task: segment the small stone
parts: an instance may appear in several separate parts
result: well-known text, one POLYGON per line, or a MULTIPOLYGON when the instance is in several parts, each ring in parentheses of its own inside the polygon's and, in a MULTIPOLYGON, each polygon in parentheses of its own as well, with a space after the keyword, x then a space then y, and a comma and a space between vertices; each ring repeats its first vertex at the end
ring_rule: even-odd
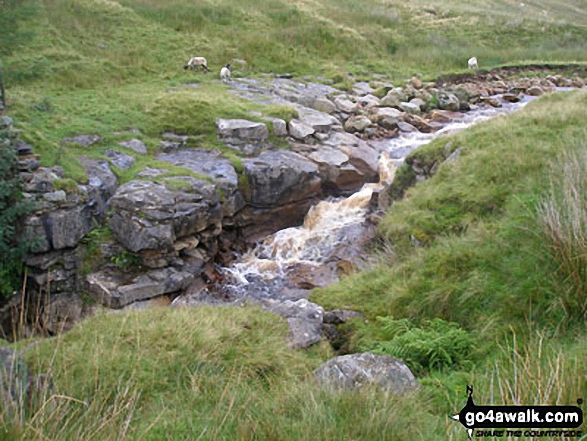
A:
POLYGON ((515 103, 520 101, 520 97, 516 94, 510 93, 506 93, 502 95, 502 98, 506 101, 511 103, 515 103))
POLYGON ((292 119, 289 123, 289 134, 294 138, 300 140, 304 140, 308 137, 314 134, 315 132, 314 128, 297 119, 292 119))
POLYGON ((49 202, 64 202, 67 200, 67 196, 65 192, 66 191, 60 190, 52 192, 46 193, 43 194, 43 198, 49 202))
POLYGON ((410 102, 403 102, 399 104, 399 107, 404 111, 411 114, 416 115, 420 115, 421 113, 420 106, 416 104, 414 104, 410 102))
POLYGON ((135 158, 131 156, 121 152, 117 150, 105 150, 105 156, 108 157, 115 166, 122 170, 126 170, 133 166, 135 162, 135 158))
POLYGON ((423 85, 422 86, 422 81, 417 77, 415 76, 411 78, 410 83, 413 87, 417 89, 421 89, 423 85))
POLYGON ((372 124, 370 119, 362 115, 357 115, 351 117, 345 122, 344 127, 347 132, 353 133, 358 132, 362 132, 368 127, 372 124))

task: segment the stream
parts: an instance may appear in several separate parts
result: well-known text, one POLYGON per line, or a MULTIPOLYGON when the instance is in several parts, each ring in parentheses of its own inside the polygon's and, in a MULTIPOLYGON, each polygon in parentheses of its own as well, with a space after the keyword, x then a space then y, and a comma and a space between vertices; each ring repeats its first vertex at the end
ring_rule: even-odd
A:
POLYGON ((341 261, 351 262, 355 268, 360 267, 363 256, 363 246, 372 236, 368 232, 375 227, 366 221, 373 192, 392 182, 396 170, 411 151, 439 137, 463 130, 475 124, 497 116, 509 114, 522 108, 536 97, 525 96, 518 103, 509 103, 495 96, 503 106, 499 108, 474 106, 469 112, 459 113, 459 119, 446 124, 442 129, 430 134, 418 132, 402 133, 396 138, 371 141, 370 144, 380 152, 379 166, 380 182, 375 184, 365 184, 361 190, 346 198, 329 198, 314 205, 306 215, 303 225, 282 230, 264 239, 239 257, 228 267, 220 268, 224 280, 198 296, 189 303, 235 303, 295 300, 307 297, 310 289, 336 282, 341 269, 341 261))

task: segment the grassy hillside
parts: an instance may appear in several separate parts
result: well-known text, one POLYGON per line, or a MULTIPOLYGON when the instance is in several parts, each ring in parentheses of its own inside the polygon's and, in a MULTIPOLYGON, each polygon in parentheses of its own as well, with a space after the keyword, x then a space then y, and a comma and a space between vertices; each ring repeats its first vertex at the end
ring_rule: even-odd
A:
MULTIPOLYGON (((288 73, 323 76, 343 87, 349 85, 348 72, 358 79, 371 79, 376 72, 398 83, 418 72, 429 78, 466 69, 466 59, 476 54, 482 69, 506 63, 553 61, 583 61, 587 46, 587 15, 579 0, 524 3, 496 0, 487 2, 403 1, 297 1, 271 0, 240 2, 234 0, 161 2, 132 0, 3 0, 0 27, 9 31, 0 34, 0 56, 3 62, 11 114, 24 132, 24 139, 34 145, 44 165, 61 164, 69 177, 81 182, 87 178, 76 158, 80 155, 102 157, 103 151, 136 134, 112 135, 129 129, 141 129, 139 137, 152 149, 159 144, 159 134, 163 129, 198 136, 197 146, 217 149, 213 134, 215 117, 249 117, 248 111, 257 109, 228 93, 216 77, 220 67, 236 58, 247 61, 246 68, 234 63, 236 76, 254 76, 264 73, 288 73), (60 138, 86 133, 103 135, 101 142, 84 152, 60 145, 60 138), (183 71, 183 64, 193 55, 205 55, 213 74, 205 75, 183 71), (186 87, 184 83, 197 83, 199 87, 186 87)), ((123 181, 131 178, 146 162, 142 158, 134 169, 121 176, 123 181)))

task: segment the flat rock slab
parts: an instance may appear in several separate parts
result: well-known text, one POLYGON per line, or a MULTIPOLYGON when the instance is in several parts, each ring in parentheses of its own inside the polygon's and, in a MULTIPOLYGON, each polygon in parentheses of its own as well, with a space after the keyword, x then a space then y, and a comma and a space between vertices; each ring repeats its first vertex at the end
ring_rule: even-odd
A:
POLYGON ((138 139, 133 139, 124 142, 120 142, 119 145, 123 147, 128 148, 141 155, 146 155, 147 153, 147 148, 145 144, 141 141, 138 139))
POLYGON ((207 176, 217 185, 225 191, 227 190, 231 193, 235 191, 238 187, 238 176, 230 161, 222 157, 220 153, 216 151, 199 149, 184 149, 157 155, 158 160, 169 163, 173 165, 187 168, 196 173, 207 176))
POLYGON ((102 138, 98 135, 79 135, 74 137, 68 138, 64 138, 60 141, 65 144, 78 144, 84 147, 88 147, 98 142, 102 138))
POLYGON ((336 127, 340 126, 340 122, 332 116, 322 112, 314 111, 310 111, 306 110, 306 111, 301 112, 300 121, 308 126, 312 127, 316 132, 323 133, 328 133, 336 127))
POLYGON ((265 124, 241 119, 233 119, 229 120, 223 119, 217 119, 216 122, 217 132, 220 139, 233 144, 241 144, 249 142, 264 142, 268 137, 269 133, 265 124))
POLYGON ((152 270, 131 278, 120 271, 109 269, 91 274, 87 277, 88 290, 99 303, 110 308, 118 309, 135 302, 149 299, 166 294, 180 291, 188 287, 195 277, 191 272, 179 271, 170 267, 152 270))
POLYGON ((178 166, 187 168, 198 174, 208 176, 217 187, 221 189, 224 195, 224 199, 222 203, 224 216, 232 216, 244 206, 244 200, 241 194, 238 190, 238 176, 234 167, 229 160, 222 157, 220 153, 216 151, 197 149, 183 149, 172 152, 158 155, 156 159, 178 166))
POLYGON ((314 378, 323 385, 337 389, 355 389, 370 385, 376 385, 382 389, 399 395, 403 395, 417 389, 418 383, 410 370, 402 360, 393 357, 368 353, 341 356, 330 360, 314 371, 314 378))

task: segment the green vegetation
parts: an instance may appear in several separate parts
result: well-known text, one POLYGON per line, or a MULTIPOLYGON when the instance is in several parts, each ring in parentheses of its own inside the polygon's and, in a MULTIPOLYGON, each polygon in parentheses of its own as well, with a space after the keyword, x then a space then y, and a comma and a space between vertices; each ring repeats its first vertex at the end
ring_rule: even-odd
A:
MULTIPOLYGON (((325 439, 406 439, 413 431, 413 426, 400 421, 415 421, 414 412, 429 417, 418 426, 423 433, 434 433, 442 419, 430 415, 413 397, 398 401, 395 397, 372 390, 355 393, 334 393, 318 388, 311 379, 311 373, 329 354, 326 344, 307 352, 288 349, 286 342, 288 331, 285 319, 257 308, 169 308, 122 314, 98 315, 55 340, 45 342, 29 351, 27 358, 37 371, 51 372, 55 383, 55 396, 13 434, 13 439, 198 439, 325 439)), ((6 423, 6 415, 0 410, 0 421, 6 423)), ((432 436, 427 439, 443 440, 442 436, 432 436)))
POLYGON ((467 332, 454 323, 449 323, 441 319, 425 320, 422 327, 416 327, 407 319, 394 320, 390 317, 378 317, 377 330, 382 333, 379 339, 383 340, 372 347, 360 348, 363 350, 380 354, 394 356, 403 360, 410 366, 414 375, 422 376, 433 370, 443 371, 451 369, 462 369, 471 367, 471 358, 478 342, 467 332))
POLYGON ((13 146, 17 133, 12 129, 10 119, 6 117, 0 117, 0 257, 0 300, 10 296, 21 286, 23 269, 23 260, 33 244, 31 240, 23 239, 22 220, 31 208, 29 203, 22 199, 21 184, 17 169, 17 153, 13 146))
MULTIPOLYGON (((514 116, 493 120, 451 137, 453 148, 464 147, 458 162, 441 166, 433 178, 408 190, 404 200, 393 205, 380 227, 380 240, 398 243, 393 253, 380 251, 379 266, 366 273, 348 277, 335 286, 315 291, 314 299, 329 309, 341 307, 364 311, 367 320, 356 320, 347 327, 351 351, 369 350, 402 357, 417 374, 422 387, 418 393, 401 399, 373 390, 340 393, 320 389, 310 376, 314 369, 333 355, 326 343, 307 351, 290 350, 286 343, 287 328, 285 320, 254 307, 230 308, 161 309, 96 316, 55 339, 47 340, 26 354, 35 371, 52 373, 55 383, 55 395, 23 421, 15 422, 0 412, 0 423, 9 439, 124 439, 311 439, 379 439, 466 440, 466 432, 446 416, 465 405, 465 384, 475 385, 477 403, 510 404, 515 403, 572 404, 587 392, 583 366, 587 351, 583 304, 564 300, 577 285, 561 268, 547 215, 551 206, 570 220, 563 185, 584 183, 584 169, 572 167, 584 153, 565 153, 584 149, 586 92, 547 96, 514 116), (404 236, 421 231, 425 244, 416 248, 404 236)), ((445 156, 446 138, 411 154, 430 164, 445 156)))

